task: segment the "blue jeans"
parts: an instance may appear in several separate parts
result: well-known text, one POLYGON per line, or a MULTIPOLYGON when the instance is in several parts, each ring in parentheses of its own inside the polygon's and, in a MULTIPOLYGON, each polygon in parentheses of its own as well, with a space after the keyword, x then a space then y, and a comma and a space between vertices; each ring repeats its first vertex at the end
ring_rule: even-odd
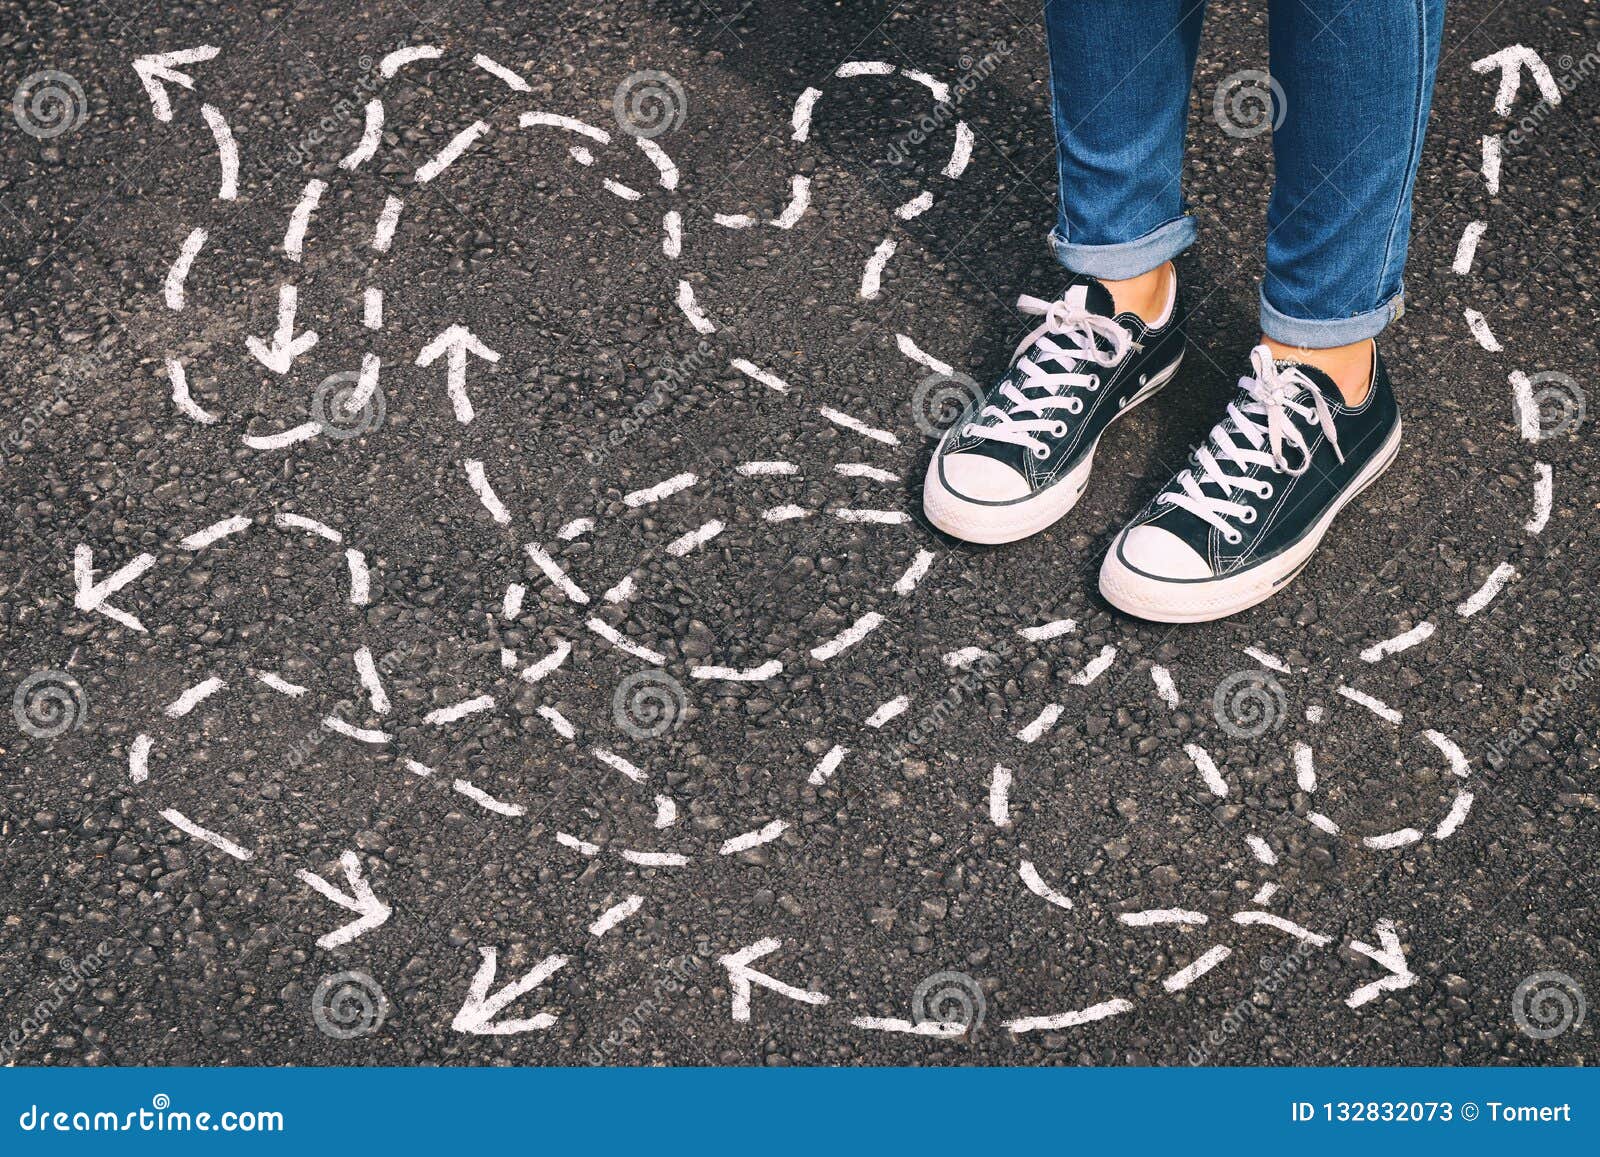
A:
MULTIPOLYGON (((1236 139, 1271 130, 1276 176, 1268 208, 1265 276, 1259 291, 1261 331, 1278 342, 1323 349, 1376 336, 1401 310, 1412 198, 1442 35, 1444 0, 1272 0, 1269 5, 1270 77, 1256 69, 1235 73, 1204 96, 1207 127, 1230 152, 1236 139)), ((1057 258, 1073 272, 1122 280, 1152 270, 1189 247, 1197 233, 1181 192, 1182 165, 1189 95, 1205 8, 1204 0, 1048 0, 1046 8, 1061 203, 1051 243, 1057 258)), ((1257 179, 1254 158, 1234 167, 1235 185, 1257 179)))

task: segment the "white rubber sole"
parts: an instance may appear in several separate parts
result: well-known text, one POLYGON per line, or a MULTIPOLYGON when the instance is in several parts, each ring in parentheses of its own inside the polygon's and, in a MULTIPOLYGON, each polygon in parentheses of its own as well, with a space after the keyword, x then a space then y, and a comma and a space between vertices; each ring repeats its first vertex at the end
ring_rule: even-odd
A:
MULTIPOLYGON (((1005 504, 976 503, 949 490, 939 477, 939 454, 936 449, 925 477, 923 500, 924 512, 930 523, 940 530, 962 540, 983 545, 996 545, 1021 540, 1045 529, 1072 511, 1087 486, 1099 438, 1080 464, 1048 489, 1028 498, 1005 504)), ((1155 374, 1109 421, 1099 437, 1117 421, 1159 391, 1176 373, 1183 359, 1182 351, 1173 362, 1155 374)))
POLYGON ((1388 469, 1398 455, 1402 426, 1398 420, 1395 429, 1352 486, 1296 545, 1240 574, 1207 580, 1168 581, 1134 570, 1120 560, 1119 551, 1127 530, 1120 532, 1103 560, 1099 581, 1100 593, 1114 606, 1131 615, 1147 620, 1170 623, 1206 622, 1230 616, 1261 603, 1288 585, 1308 562, 1337 515, 1388 469))

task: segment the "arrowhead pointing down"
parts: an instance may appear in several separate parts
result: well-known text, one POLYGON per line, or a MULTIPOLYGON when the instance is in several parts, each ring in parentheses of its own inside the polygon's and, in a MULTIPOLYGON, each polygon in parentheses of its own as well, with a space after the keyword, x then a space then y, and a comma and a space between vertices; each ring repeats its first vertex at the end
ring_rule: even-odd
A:
POLYGON ((560 955, 548 956, 516 981, 506 985, 491 997, 489 990, 495 979, 497 968, 497 949, 490 947, 480 949, 482 961, 462 1006, 450 1025, 454 1031, 479 1035, 508 1035, 549 1028, 557 1021, 555 1015, 542 1012, 528 1018, 495 1022, 494 1018, 514 1001, 546 980, 568 962, 568 958, 560 955))

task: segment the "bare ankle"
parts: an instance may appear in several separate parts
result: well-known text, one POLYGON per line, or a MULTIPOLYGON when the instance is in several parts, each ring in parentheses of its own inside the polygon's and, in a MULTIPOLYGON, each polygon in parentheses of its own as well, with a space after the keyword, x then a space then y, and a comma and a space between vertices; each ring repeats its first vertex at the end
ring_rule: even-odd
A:
POLYGON ((1371 387, 1374 343, 1369 339, 1343 346, 1326 348, 1310 348, 1291 346, 1264 336, 1260 339, 1271 351, 1275 359, 1313 366, 1325 372, 1334 383, 1347 405, 1358 406, 1364 401, 1371 387))
POLYGON ((1099 279, 1111 294, 1116 312, 1133 312, 1147 323, 1153 324, 1162 318, 1169 303, 1175 276, 1175 269, 1170 261, 1150 271, 1130 279, 1117 280, 1104 278, 1099 279))

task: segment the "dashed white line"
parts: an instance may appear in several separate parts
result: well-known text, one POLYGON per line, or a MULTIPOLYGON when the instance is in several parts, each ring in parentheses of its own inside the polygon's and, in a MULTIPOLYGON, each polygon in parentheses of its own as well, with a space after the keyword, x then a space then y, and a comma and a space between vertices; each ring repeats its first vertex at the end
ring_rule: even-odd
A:
POLYGON ((163 713, 167 718, 175 719, 184 717, 203 701, 227 686, 221 678, 211 677, 200 682, 182 692, 177 698, 163 708, 163 713))
POLYGON ((1435 633, 1435 624, 1425 620, 1409 630, 1391 638, 1372 644, 1360 652, 1360 658, 1367 663, 1376 663, 1387 656, 1401 652, 1425 641, 1435 633))
POLYGON ((896 446, 900 444, 899 438, 891 432, 873 427, 837 410, 823 406, 819 411, 821 415, 834 424, 886 445, 896 446))
POLYGON ((1025 640, 1031 642, 1046 641, 1074 631, 1077 625, 1074 619, 1061 619, 1034 626, 1018 629, 1017 634, 1025 640))
POLYGON ((327 186, 325 181, 314 177, 305 186, 300 199, 291 215, 283 243, 284 252, 290 260, 297 262, 302 260, 304 242, 312 214, 316 209, 327 186))
POLYGON ((790 825, 784 820, 773 820, 759 829, 733 837, 723 842, 719 849, 720 855, 733 855, 766 844, 778 838, 790 825))
POLYGON ((792 387, 782 379, 760 368, 750 361, 740 358, 731 359, 730 365, 733 369, 759 383, 781 393, 788 393, 792 387))
POLYGON ((1228 793, 1228 785, 1211 756, 1203 747, 1194 743, 1187 743, 1184 748, 1209 790, 1216 796, 1226 797, 1228 793))
POLYGON ((1182 968, 1163 980, 1163 986, 1168 993, 1175 993, 1181 991, 1219 965, 1231 955, 1232 950, 1224 945, 1215 945, 1188 965, 1182 968))
POLYGON ((1469 617, 1483 610, 1504 588, 1510 581, 1517 577, 1517 572, 1514 566, 1508 562, 1502 562, 1491 572, 1479 589, 1456 607, 1457 614, 1462 617, 1469 617))
POLYGON ((902 714, 908 709, 910 701, 909 696, 901 695, 883 703, 864 721, 865 727, 880 728, 890 721, 902 714))
POLYGON ((164 809, 159 814, 171 824, 187 834, 212 846, 232 857, 244 861, 253 859, 253 853, 214 831, 204 828, 190 820, 181 812, 175 809, 164 809))
POLYGON ((529 543, 524 547, 531 559, 550 582, 565 594, 568 599, 579 605, 585 605, 590 601, 589 596, 574 583, 556 561, 537 544, 529 543))
POLYGON ((631 508, 637 508, 657 502, 694 486, 699 480, 698 474, 690 473, 682 473, 650 487, 634 491, 624 496, 623 504, 631 508))
POLYGON ((819 662, 826 662, 859 643, 869 634, 883 624, 885 616, 875 611, 863 615, 854 623, 836 636, 812 649, 810 655, 819 662))
POLYGON ((495 702, 493 696, 485 694, 431 711, 423 717, 423 723, 430 725, 447 725, 458 721, 471 715, 493 709, 495 702))
POLYGON ((638 911, 645 900, 641 895, 633 894, 621 902, 608 909, 587 928, 591 935, 598 937, 603 936, 638 911))
POLYGON ((1029 890, 1052 905, 1069 910, 1074 906, 1069 898, 1050 887, 1042 878, 1031 860, 1022 860, 1018 868, 1018 875, 1029 890))
POLYGON ((179 545, 186 550, 197 551, 205 548, 227 536, 241 532, 249 528, 252 524, 250 519, 243 515, 237 515, 220 521, 193 533, 180 540, 179 545))
POLYGON ((455 791, 490 811, 506 817, 517 818, 527 813, 523 806, 499 800, 478 788, 468 780, 457 778, 452 786, 455 791))
POLYGON ((168 309, 181 312, 185 305, 185 282, 194 261, 206 243, 208 234, 204 228, 196 228, 188 234, 177 257, 169 268, 164 283, 164 299, 168 309))

